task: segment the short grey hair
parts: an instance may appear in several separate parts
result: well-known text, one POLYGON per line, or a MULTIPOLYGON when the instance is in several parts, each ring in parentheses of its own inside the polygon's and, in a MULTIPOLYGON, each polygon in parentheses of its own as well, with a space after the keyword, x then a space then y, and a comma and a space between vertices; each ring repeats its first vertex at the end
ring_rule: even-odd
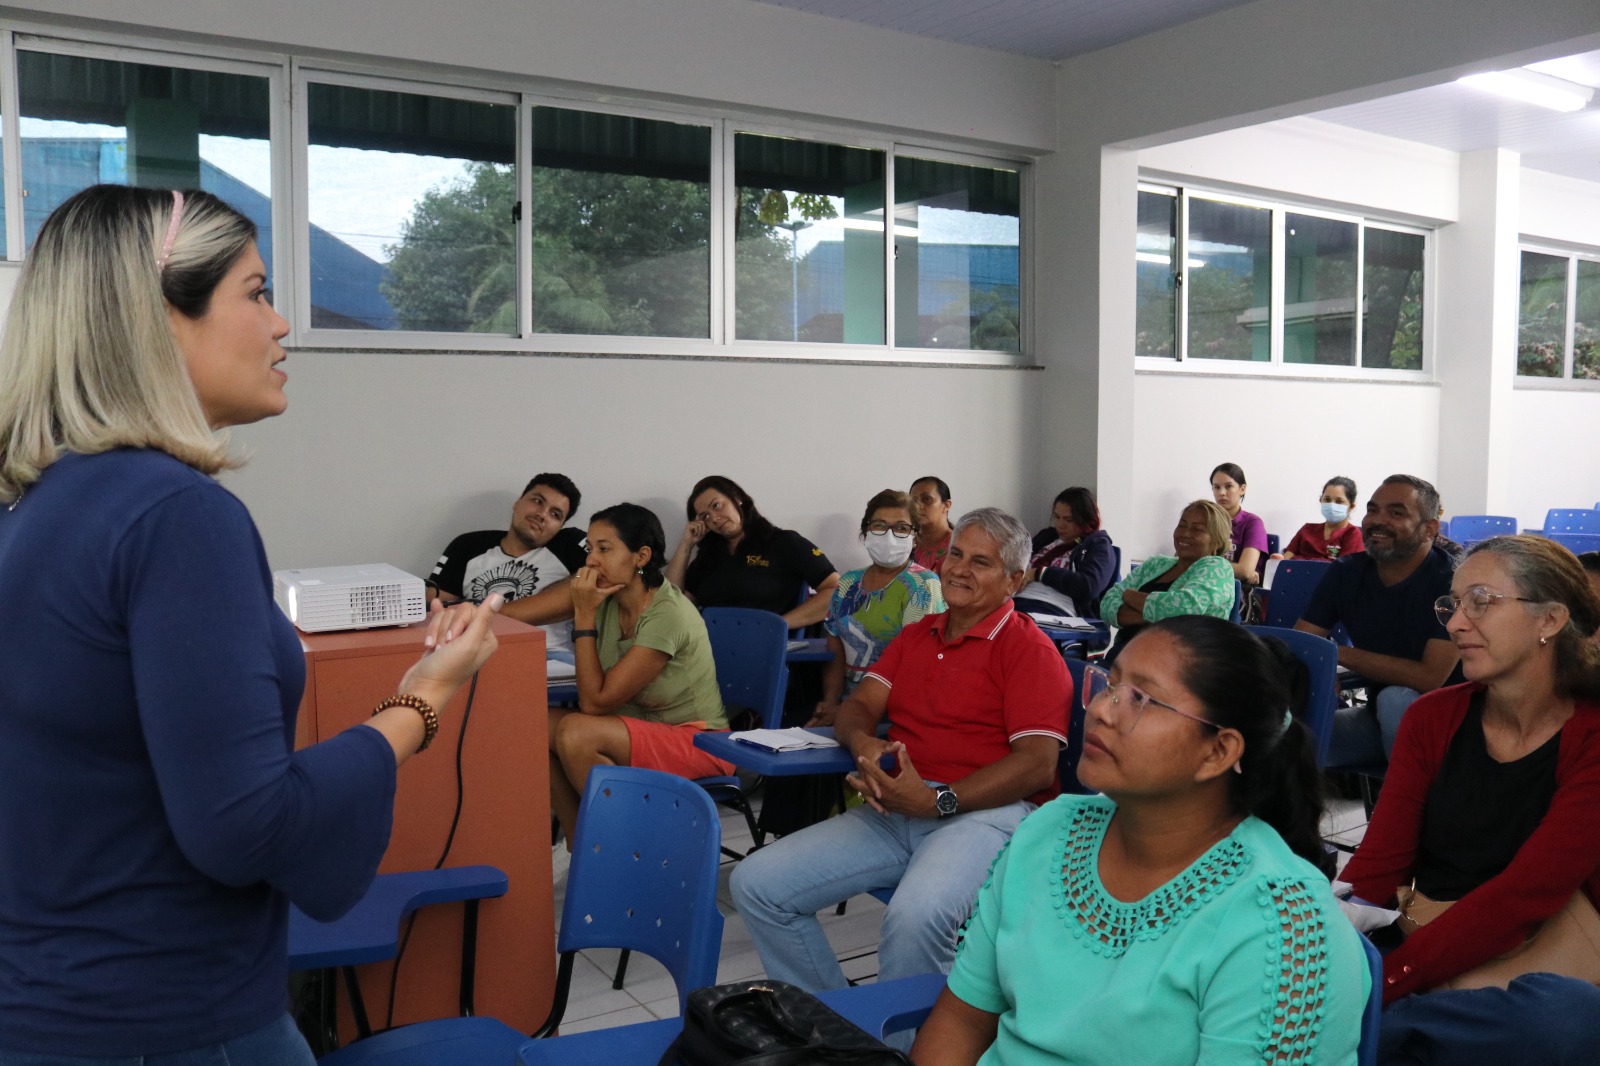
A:
POLYGON ((1442 512, 1441 498, 1435 486, 1422 478, 1406 474, 1393 474, 1383 480, 1382 485, 1401 484, 1412 488, 1417 497, 1421 520, 1425 522, 1440 519, 1442 512))
POLYGON ((1025 570, 1028 564, 1031 548, 1031 535, 1024 524, 1008 513, 998 508, 987 507, 976 509, 961 516, 953 528, 952 540, 968 527, 976 527, 993 539, 999 547, 1001 563, 1008 574, 1025 570))

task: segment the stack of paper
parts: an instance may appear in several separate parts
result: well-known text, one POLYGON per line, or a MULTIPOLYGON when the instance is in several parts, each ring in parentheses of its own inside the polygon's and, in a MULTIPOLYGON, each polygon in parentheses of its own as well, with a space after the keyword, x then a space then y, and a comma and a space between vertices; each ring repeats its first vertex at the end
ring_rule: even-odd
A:
POLYGON ((570 681, 574 678, 576 673, 575 664, 558 658, 548 658, 546 664, 547 680, 548 684, 559 684, 570 681))
POLYGON ((834 739, 797 727, 784 729, 760 729, 736 732, 731 735, 735 742, 776 752, 837 747, 839 743, 834 739))

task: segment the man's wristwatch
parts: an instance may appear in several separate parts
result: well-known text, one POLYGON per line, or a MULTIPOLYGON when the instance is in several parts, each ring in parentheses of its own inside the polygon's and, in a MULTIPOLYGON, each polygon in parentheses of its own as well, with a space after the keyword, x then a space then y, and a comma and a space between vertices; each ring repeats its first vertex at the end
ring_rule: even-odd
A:
POLYGON ((956 814, 959 808, 959 801, 955 792, 947 785, 934 785, 936 808, 940 819, 948 818, 956 814))

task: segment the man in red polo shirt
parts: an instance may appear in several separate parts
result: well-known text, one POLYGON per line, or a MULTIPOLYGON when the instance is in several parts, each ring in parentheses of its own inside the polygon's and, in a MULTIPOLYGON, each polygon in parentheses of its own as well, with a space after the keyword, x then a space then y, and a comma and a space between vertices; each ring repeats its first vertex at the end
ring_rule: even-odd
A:
POLYGON ((1031 540, 1026 526, 996 508, 967 513, 957 524, 941 578, 948 610, 903 628, 837 714, 835 733, 856 758, 857 770, 848 779, 867 803, 755 851, 735 867, 731 885, 734 902, 747 923, 768 975, 814 992, 845 986, 845 977, 815 915, 858 893, 894 887, 879 946, 880 981, 927 972, 949 972, 959 929, 994 858, 1024 816, 1059 791, 1055 765, 1066 741, 1072 685, 1058 650, 1010 600, 1025 577, 1031 540), (875 735, 885 713, 891 726, 887 740, 875 735), (883 756, 892 756, 894 770, 880 768, 883 756))

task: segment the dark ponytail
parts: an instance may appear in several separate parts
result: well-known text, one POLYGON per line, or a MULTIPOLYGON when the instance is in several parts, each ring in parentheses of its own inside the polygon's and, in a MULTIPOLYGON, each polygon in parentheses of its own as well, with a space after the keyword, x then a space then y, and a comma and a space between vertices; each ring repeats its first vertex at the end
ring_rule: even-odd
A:
POLYGON ((1334 865, 1321 839, 1320 823, 1323 812, 1322 776, 1316 762, 1314 737, 1303 723, 1310 676, 1301 661, 1279 641, 1260 638, 1240 625, 1207 616, 1182 616, 1159 621, 1148 628, 1165 631, 1182 645, 1187 653, 1181 668, 1184 685, 1204 704, 1206 717, 1220 727, 1236 730, 1245 739, 1239 774, 1227 773, 1230 798, 1236 810, 1256 817, 1276 830, 1293 852, 1332 877, 1334 865))
POLYGON ((604 521, 615 529, 619 538, 629 551, 636 552, 646 547, 651 548, 651 555, 641 569, 641 577, 646 588, 658 588, 664 581, 663 571, 667 561, 664 532, 659 520, 653 512, 641 505, 625 502, 602 509, 591 516, 591 523, 604 521))

